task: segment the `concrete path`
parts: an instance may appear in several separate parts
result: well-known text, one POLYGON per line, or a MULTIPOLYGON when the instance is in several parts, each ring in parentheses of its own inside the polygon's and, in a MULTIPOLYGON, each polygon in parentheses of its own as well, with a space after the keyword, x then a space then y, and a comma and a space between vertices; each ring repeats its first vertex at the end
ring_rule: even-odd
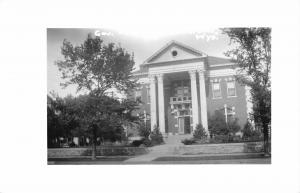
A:
POLYGON ((124 161, 128 163, 143 162, 150 162, 155 159, 159 157, 165 156, 168 155, 172 155, 172 149, 175 147, 172 145, 162 144, 164 145, 160 145, 152 147, 149 148, 149 153, 147 154, 134 157, 124 161))

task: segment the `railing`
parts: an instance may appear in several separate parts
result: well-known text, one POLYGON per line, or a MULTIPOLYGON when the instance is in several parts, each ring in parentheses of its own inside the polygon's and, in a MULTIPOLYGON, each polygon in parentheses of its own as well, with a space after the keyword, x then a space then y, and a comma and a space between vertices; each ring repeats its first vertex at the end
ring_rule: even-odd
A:
POLYGON ((191 103, 191 96, 181 96, 177 97, 170 97, 170 104, 186 103, 191 103))

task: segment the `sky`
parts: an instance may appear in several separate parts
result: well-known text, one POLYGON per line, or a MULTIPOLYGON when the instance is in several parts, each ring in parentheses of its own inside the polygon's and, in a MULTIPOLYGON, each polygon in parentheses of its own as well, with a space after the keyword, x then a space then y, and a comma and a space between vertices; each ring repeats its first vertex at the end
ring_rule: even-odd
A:
POLYGON ((54 91, 57 94, 62 97, 69 95, 77 95, 76 90, 76 86, 69 86, 63 89, 60 85, 61 82, 64 82, 58 69, 54 64, 56 60, 62 59, 61 51, 61 47, 64 39, 66 39, 75 45, 81 45, 89 33, 100 36, 104 41, 105 44, 112 42, 120 45, 130 53, 134 53, 135 67, 137 70, 140 64, 169 42, 173 40, 180 42, 194 48, 207 54, 210 56, 225 57, 224 52, 229 49, 229 38, 218 29, 188 29, 174 30, 167 27, 159 30, 154 30, 148 29, 140 30, 137 28, 134 30, 116 30, 92 28, 47 28, 47 94, 54 91))

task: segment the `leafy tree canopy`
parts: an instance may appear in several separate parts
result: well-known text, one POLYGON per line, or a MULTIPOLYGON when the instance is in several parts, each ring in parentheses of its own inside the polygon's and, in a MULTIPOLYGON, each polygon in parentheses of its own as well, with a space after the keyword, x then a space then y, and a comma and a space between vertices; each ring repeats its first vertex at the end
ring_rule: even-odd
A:
POLYGON ((77 91, 86 90, 95 95, 102 96, 108 89, 115 88, 121 91, 127 92, 135 86, 136 82, 131 75, 134 65, 134 54, 130 55, 125 49, 112 43, 105 45, 103 44, 103 40, 98 37, 93 37, 90 33, 84 43, 78 46, 75 46, 65 39, 61 48, 61 52, 65 59, 56 61, 56 64, 62 73, 62 78, 66 81, 61 84, 64 88, 72 84, 77 85, 77 91))
POLYGON ((226 55, 232 57, 236 62, 240 68, 242 73, 237 76, 237 80, 242 83, 250 87, 250 91, 252 99, 253 109, 253 113, 251 114, 256 125, 258 126, 262 126, 264 134, 265 152, 268 153, 269 149, 269 145, 268 141, 269 137, 269 128, 271 121, 271 74, 270 76, 271 68, 271 28, 227 28, 222 31, 228 35, 231 40, 236 46, 235 48, 227 52, 226 55))
POLYGON ((231 41, 236 47, 225 53, 228 56, 233 58, 240 68, 240 72, 237 76, 237 80, 241 83, 246 85, 250 87, 250 91, 252 99, 253 107, 253 116, 254 120, 257 124, 268 125, 271 120, 271 51, 271 28, 226 28, 222 31, 230 37, 231 41))

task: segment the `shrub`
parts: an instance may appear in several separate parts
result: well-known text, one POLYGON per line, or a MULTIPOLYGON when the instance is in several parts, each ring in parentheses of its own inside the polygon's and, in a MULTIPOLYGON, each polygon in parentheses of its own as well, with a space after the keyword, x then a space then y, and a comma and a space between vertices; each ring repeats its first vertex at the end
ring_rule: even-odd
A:
POLYGON ((218 110, 216 110, 214 115, 209 118, 208 123, 209 130, 211 135, 223 135, 234 136, 240 129, 240 127, 238 123, 238 119, 237 118, 233 119, 228 118, 227 124, 225 120, 224 114, 222 111, 218 110))
POLYGON ((241 137, 239 136, 233 136, 232 139, 233 142, 242 142, 243 141, 241 137))
POLYGON ((246 121, 248 122, 244 125, 243 132, 243 138, 242 136, 243 140, 245 140, 256 141, 261 139, 261 132, 258 130, 256 130, 254 129, 249 121, 246 121))
POLYGON ((143 145, 143 141, 145 140, 141 139, 143 140, 134 140, 131 144, 132 146, 137 147, 139 147, 142 143, 143 145))
POLYGON ((153 130, 150 134, 151 144, 154 145, 158 145, 163 143, 164 141, 163 142, 163 137, 160 131, 159 132, 159 127, 158 127, 155 125, 153 130))
POLYGON ((239 123, 238 125, 238 120, 236 117, 235 119, 231 120, 233 119, 229 119, 228 122, 227 126, 229 135, 230 135, 234 136, 237 132, 241 130, 239 123))
POLYGON ((209 131, 211 135, 226 135, 228 134, 228 130, 226 124, 225 117, 224 119, 224 114, 220 111, 215 111, 214 115, 209 118, 208 123, 209 131))
POLYGON ((145 147, 149 147, 153 146, 151 140, 150 140, 147 138, 146 137, 143 141, 143 145, 147 146, 145 147))
POLYGON ((219 143, 225 143, 229 142, 229 136, 227 135, 215 135, 214 138, 214 142, 219 143))
POLYGON ((196 139, 203 139, 207 138, 207 134, 205 130, 202 125, 203 124, 197 124, 196 128, 193 134, 193 137, 196 139))
POLYGON ((145 124, 143 123, 139 126, 138 131, 140 136, 146 139, 148 139, 151 132, 151 128, 145 124))
POLYGON ((195 142, 197 141, 193 138, 189 138, 191 139, 185 139, 181 141, 184 145, 189 145, 197 143, 195 142))

